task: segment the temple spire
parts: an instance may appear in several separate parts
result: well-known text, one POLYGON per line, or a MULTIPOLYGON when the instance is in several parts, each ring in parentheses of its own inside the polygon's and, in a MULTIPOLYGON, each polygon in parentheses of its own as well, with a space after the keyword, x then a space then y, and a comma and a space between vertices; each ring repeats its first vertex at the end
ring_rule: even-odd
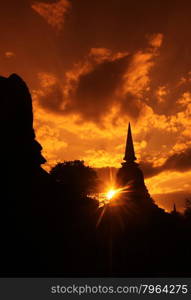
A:
POLYGON ((131 131, 131 126, 129 121, 129 123, 127 137, 126 146, 124 160, 128 163, 134 162, 136 159, 134 149, 132 136, 131 131))
POLYGON ((177 213, 176 204, 174 202, 173 209, 173 213, 177 213))

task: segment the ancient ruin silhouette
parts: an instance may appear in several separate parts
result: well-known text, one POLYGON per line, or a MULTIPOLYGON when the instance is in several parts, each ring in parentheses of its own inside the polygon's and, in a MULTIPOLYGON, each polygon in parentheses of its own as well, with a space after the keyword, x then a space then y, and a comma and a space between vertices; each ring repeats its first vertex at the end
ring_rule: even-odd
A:
POLYGON ((117 175, 118 185, 129 187, 121 199, 122 205, 113 206, 109 204, 99 208, 99 203, 87 195, 80 196, 76 193, 69 193, 74 185, 72 181, 68 183, 69 188, 64 184, 60 183, 50 174, 43 169, 42 165, 46 161, 41 152, 43 148, 36 139, 33 124, 32 99, 28 88, 24 81, 17 74, 13 74, 7 78, 0 77, 1 119, 1 210, 0 221, 1 243, 0 254, 1 276, 46 276, 50 277, 67 276, 74 277, 101 276, 183 276, 190 276, 191 272, 190 254, 191 250, 191 240, 190 236, 191 224, 190 201, 188 201, 184 217, 177 212, 175 206, 172 213, 167 213, 155 205, 144 183, 144 178, 141 170, 136 162, 130 126, 129 125, 124 162, 117 175), (101 222, 97 225, 101 215, 101 222))
POLYGON ((124 159, 123 157, 124 162, 121 163, 122 167, 118 171, 116 175, 116 181, 118 186, 126 188, 127 192, 122 194, 120 202, 126 205, 136 205, 136 210, 140 210, 146 213, 153 209, 159 209, 151 197, 144 182, 144 176, 142 171, 139 166, 139 164, 135 162, 137 159, 135 154, 130 122, 128 128, 125 152, 124 159))

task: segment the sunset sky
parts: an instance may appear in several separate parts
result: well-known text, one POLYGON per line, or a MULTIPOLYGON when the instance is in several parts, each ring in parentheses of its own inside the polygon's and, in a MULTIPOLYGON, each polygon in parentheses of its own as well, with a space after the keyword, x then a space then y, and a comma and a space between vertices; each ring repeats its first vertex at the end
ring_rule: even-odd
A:
POLYGON ((9 0, 0 2, 0 15, 1 19, 0 34, 1 38, 0 55, 1 76, 8 76, 12 73, 17 73, 26 81, 33 96, 34 124, 37 138, 43 147, 43 153, 47 160, 47 169, 59 161, 81 159, 87 164, 96 168, 110 166, 118 168, 123 159, 128 122, 131 121, 136 155, 144 171, 148 189, 164 207, 169 208, 175 200, 179 209, 183 207, 183 199, 191 195, 191 2, 183 0, 94 0, 68 0, 50 1, 9 0))

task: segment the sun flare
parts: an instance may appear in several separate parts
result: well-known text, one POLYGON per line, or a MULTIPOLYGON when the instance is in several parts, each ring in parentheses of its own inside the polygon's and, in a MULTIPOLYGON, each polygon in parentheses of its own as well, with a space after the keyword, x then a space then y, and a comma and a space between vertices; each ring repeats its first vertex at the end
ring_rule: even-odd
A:
POLYGON ((109 201, 110 200, 117 194, 117 190, 112 189, 110 190, 106 193, 106 197, 109 201))
POLYGON ((102 207, 106 205, 119 205, 122 198, 123 198, 122 194, 126 193, 126 198, 130 190, 130 185, 126 185, 128 186, 117 188, 116 188, 113 186, 108 187, 105 191, 106 192, 99 193, 95 195, 95 197, 99 202, 99 207, 102 207))

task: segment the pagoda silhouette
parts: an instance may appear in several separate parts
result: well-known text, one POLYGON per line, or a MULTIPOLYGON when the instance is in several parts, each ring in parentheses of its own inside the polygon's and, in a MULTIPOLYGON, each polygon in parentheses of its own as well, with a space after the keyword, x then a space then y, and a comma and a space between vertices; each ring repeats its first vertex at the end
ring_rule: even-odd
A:
POLYGON ((127 135, 126 146, 125 151, 124 162, 121 163, 122 167, 117 171, 116 178, 117 186, 124 189, 124 192, 121 198, 122 205, 127 203, 135 205, 137 209, 140 208, 146 210, 154 209, 159 208, 154 202, 150 195, 144 182, 144 176, 142 171, 139 166, 139 164, 135 162, 137 159, 135 155, 130 123, 129 123, 127 135))

